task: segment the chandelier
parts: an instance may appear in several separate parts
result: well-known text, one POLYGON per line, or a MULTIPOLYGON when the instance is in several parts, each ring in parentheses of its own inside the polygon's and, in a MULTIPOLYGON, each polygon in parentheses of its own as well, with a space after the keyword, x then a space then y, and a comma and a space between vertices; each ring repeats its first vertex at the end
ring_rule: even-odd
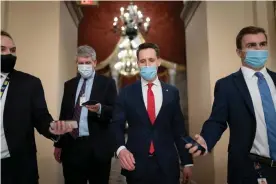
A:
POLYGON ((138 46, 142 43, 142 39, 141 41, 138 36, 135 39, 131 40, 127 37, 125 37, 119 45, 118 59, 115 65, 114 66, 115 70, 117 70, 121 75, 126 76, 133 76, 139 73, 139 68, 137 64, 137 59, 136 54, 138 46))
POLYGON ((145 20, 142 12, 138 9, 137 5, 135 5, 131 1, 127 8, 121 7, 120 10, 120 14, 119 18, 114 16, 113 28, 114 32, 118 33, 122 36, 122 40, 119 44, 118 60, 114 66, 115 70, 119 72, 121 75, 128 76, 133 76, 139 74, 139 68, 137 62, 136 52, 139 45, 144 42, 139 36, 139 33, 146 33, 149 31, 150 23, 150 19, 148 16, 145 20))
POLYGON ((114 17, 113 28, 114 32, 120 33, 123 36, 129 36, 127 37, 131 40, 135 38, 139 32, 147 33, 149 29, 150 25, 150 19, 148 16, 144 21, 144 18, 142 12, 138 9, 137 5, 134 5, 133 2, 130 2, 130 3, 126 9, 123 7, 120 8, 120 15, 118 19, 118 17, 114 17), (120 22, 119 20, 120 18, 120 22))

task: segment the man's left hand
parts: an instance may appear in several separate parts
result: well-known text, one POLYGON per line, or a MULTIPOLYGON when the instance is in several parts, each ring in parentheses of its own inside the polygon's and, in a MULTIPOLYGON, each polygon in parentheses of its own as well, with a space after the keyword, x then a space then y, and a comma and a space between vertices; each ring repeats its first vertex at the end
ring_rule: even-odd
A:
POLYGON ((99 112, 100 108, 100 103, 98 103, 94 105, 86 105, 85 107, 91 112, 95 112, 95 113, 99 112))
POLYGON ((66 123, 63 121, 54 121, 50 123, 50 127, 49 130, 52 134, 57 135, 62 135, 66 133, 71 132, 73 129, 71 124, 67 123, 66 123))
POLYGON ((191 181, 192 173, 192 167, 188 166, 189 167, 184 167, 182 173, 183 171, 183 184, 187 184, 191 181))

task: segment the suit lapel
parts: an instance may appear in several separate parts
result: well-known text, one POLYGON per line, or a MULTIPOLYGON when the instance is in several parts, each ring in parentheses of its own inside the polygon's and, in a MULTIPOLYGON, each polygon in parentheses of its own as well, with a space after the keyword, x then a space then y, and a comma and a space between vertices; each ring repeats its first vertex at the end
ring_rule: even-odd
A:
MULTIPOLYGON (((5 102, 4 110, 3 115, 3 124, 5 133, 7 137, 10 135, 8 130, 12 129, 15 125, 11 124, 15 121, 11 121, 12 117, 11 115, 14 112, 9 110, 15 110, 17 108, 12 106, 16 103, 14 103, 14 100, 19 99, 16 97, 20 96, 20 88, 22 83, 21 82, 21 78, 19 77, 17 77, 17 71, 14 70, 11 76, 10 77, 10 81, 6 92, 7 94, 5 102)), ((20 107, 20 104, 19 105, 20 107)))
POLYGON ((273 72, 267 69, 268 74, 270 75, 273 81, 275 86, 276 86, 276 73, 273 72))
POLYGON ((75 104, 76 95, 78 86, 80 79, 80 78, 78 75, 72 82, 70 86, 71 95, 69 95, 73 97, 72 98, 69 97, 70 100, 71 98, 71 108, 73 113, 72 112, 72 116, 74 114, 75 104))
POLYGON ((156 116, 156 117, 155 124, 163 112, 166 105, 169 101, 169 91, 167 87, 166 88, 166 84, 160 81, 161 86, 162 90, 162 97, 163 95, 162 99, 163 97, 162 102, 162 104, 159 112, 156 116))
MULTIPOLYGON (((17 72, 15 71, 14 70, 11 76, 10 74, 10 81, 6 92, 7 94, 5 103, 5 107, 9 106, 11 100, 15 99, 14 96, 14 95, 18 93, 18 87, 20 87, 20 78, 17 77, 17 72)), ((7 109, 9 109, 8 107, 7 109)))
POLYGON ((247 106, 249 110, 254 117, 255 119, 255 115, 253 103, 247 86, 243 75, 241 70, 237 71, 239 72, 234 73, 234 79, 235 83, 243 98, 245 103, 247 106))
POLYGON ((146 122, 144 123, 149 124, 151 123, 149 118, 147 110, 145 104, 143 97, 142 85, 140 79, 135 85, 134 90, 134 94, 137 94, 133 96, 137 96, 139 98, 136 98, 135 97, 137 106, 136 110, 139 115, 140 115, 143 120, 142 122, 146 122))
POLYGON ((97 96, 102 94, 100 92, 101 83, 100 78, 95 74, 93 81, 92 88, 92 89, 89 100, 92 100, 101 99, 97 96))

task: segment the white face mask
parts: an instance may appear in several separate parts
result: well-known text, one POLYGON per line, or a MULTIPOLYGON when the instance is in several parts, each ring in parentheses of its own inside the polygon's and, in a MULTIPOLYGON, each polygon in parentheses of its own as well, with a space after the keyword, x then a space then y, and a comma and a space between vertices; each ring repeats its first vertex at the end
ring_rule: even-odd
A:
POLYGON ((93 69, 92 65, 88 64, 90 65, 84 64, 80 64, 82 65, 78 65, 78 70, 81 76, 86 79, 90 77, 91 77, 94 72, 94 67, 93 69))

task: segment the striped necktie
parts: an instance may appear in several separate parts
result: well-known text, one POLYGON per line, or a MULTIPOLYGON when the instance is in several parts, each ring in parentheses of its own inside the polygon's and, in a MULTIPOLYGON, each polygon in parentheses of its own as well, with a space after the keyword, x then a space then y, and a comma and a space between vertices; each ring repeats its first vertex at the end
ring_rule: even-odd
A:
MULTIPOLYGON (((77 121, 78 122, 78 126, 79 124, 81 114, 82 106, 80 104, 80 99, 83 95, 84 96, 85 93, 86 83, 87 80, 85 78, 80 91, 78 97, 75 107, 74 112, 73 119, 77 121)), ((73 130, 71 133, 71 135, 75 138, 77 138, 79 135, 79 125, 78 128, 74 129, 73 130)))

